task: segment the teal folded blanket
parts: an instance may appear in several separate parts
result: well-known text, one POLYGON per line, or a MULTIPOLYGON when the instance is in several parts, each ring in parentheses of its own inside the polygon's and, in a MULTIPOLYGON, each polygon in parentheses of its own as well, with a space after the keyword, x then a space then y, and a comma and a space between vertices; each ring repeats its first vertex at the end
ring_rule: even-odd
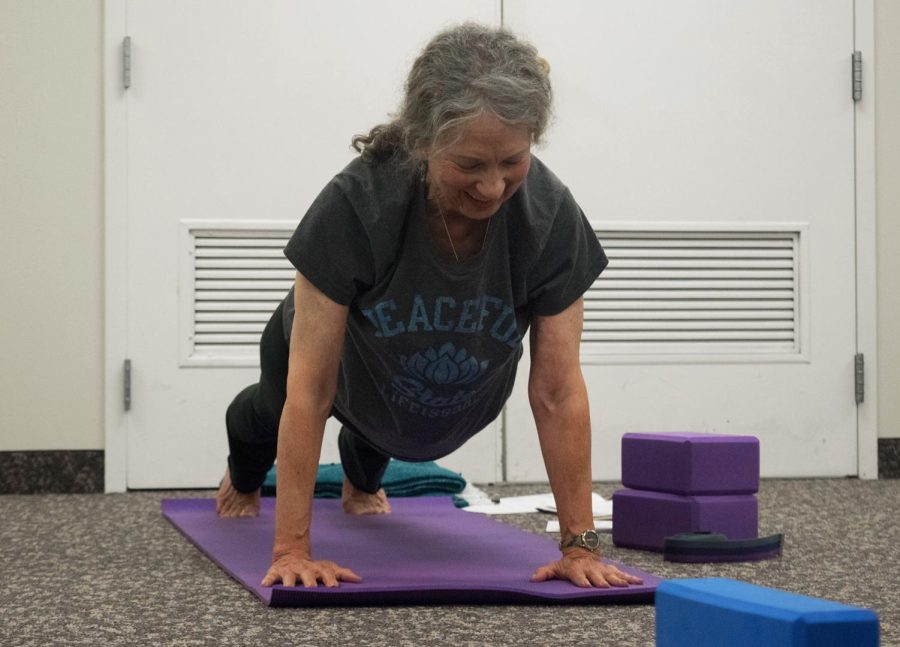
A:
MULTIPOLYGON (((388 497, 434 496, 456 494, 462 492, 466 485, 466 481, 459 473, 453 472, 432 462, 422 462, 412 463, 391 459, 382 481, 382 485, 388 497)), ((342 489, 344 474, 340 464, 319 464, 314 493, 314 498, 340 498, 342 489)), ((262 488, 262 496, 274 496, 276 492, 276 469, 274 465, 267 475, 262 488)))

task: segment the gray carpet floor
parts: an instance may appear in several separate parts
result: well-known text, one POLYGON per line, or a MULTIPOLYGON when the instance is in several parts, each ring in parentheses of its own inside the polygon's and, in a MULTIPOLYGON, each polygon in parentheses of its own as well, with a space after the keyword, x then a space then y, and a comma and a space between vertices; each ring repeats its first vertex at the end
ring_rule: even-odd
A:
MULTIPOLYGON (((654 641, 654 608, 650 606, 472 606, 300 609, 271 609, 264 606, 193 547, 160 514, 161 498, 211 496, 211 491, 174 492, 132 492, 120 495, 0 495, 0 645, 411 645, 652 645, 654 641)), ((785 533, 784 555, 779 559, 753 563, 718 565, 689 565, 664 562, 659 554, 615 548, 606 534, 605 555, 664 577, 727 577, 870 608, 879 614, 883 645, 900 645, 900 529, 898 523, 900 480, 865 481, 848 480, 766 480, 760 490, 760 534, 785 533)), ((505 516, 504 521, 533 532, 541 532, 548 517, 541 514, 505 516)), ((547 491, 545 485, 483 485, 489 492, 503 496, 547 491)), ((607 497, 618 487, 613 483, 597 483, 594 490, 607 497)))

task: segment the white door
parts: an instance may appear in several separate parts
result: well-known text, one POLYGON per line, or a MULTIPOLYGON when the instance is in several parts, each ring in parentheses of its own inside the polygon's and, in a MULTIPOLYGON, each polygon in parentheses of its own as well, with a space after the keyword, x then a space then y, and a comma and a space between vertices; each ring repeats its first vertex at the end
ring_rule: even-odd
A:
MULTIPOLYGON (((688 431, 751 434, 760 438, 763 476, 837 476, 857 473, 857 438, 854 394, 855 310, 854 277, 854 113, 850 78, 854 9, 852 0, 685 0, 569 1, 509 0, 504 7, 505 24, 532 39, 551 64, 558 112, 546 149, 538 152, 571 188, 606 247, 612 263, 588 295, 582 355, 592 411, 594 476, 601 479, 618 479, 621 435, 627 431, 688 431)), ((513 480, 545 479, 522 378, 506 414, 507 476, 513 480)))
MULTIPOLYGON (((121 100, 127 102, 128 356, 132 363, 132 409, 127 418, 127 485, 131 488, 210 487, 222 477, 227 449, 223 413, 234 394, 258 377, 256 346, 263 324, 292 283, 293 272, 279 250, 320 188, 351 159, 350 137, 384 121, 398 103, 404 76, 418 50, 440 27, 467 19, 496 24, 500 18, 499 0, 470 0, 439 4, 409 0, 349 1, 127 0, 127 34, 131 37, 132 81, 121 100)), ((499 474, 499 422, 443 463, 476 480, 494 480, 499 474)), ((331 424, 322 460, 338 460, 331 424)))

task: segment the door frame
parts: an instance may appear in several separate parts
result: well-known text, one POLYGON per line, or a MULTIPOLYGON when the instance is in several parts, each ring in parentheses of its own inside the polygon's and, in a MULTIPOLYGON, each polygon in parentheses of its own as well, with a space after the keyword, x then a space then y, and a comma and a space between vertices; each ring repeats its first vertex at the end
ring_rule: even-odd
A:
POLYGON ((124 391, 124 362, 127 357, 127 263, 128 169, 127 126, 128 118, 123 79, 123 40, 127 33, 127 16, 128 0, 105 0, 104 5, 104 117, 105 229, 104 233, 105 259, 104 275, 105 293, 104 423, 105 427, 104 484, 106 492, 125 492, 127 488, 127 413, 123 405, 124 391))
MULTIPOLYGON (((104 59, 105 157, 104 162, 105 222, 105 322, 104 409, 105 441, 104 480, 106 492, 124 492, 127 488, 127 413, 123 405, 124 361, 127 357, 128 240, 127 235, 128 201, 128 116, 123 83, 123 40, 127 33, 128 0, 107 0, 104 4, 104 59)), ((864 64, 863 98, 854 105, 855 167, 855 279, 857 352, 865 355, 866 398, 857 407, 857 466, 859 479, 878 478, 877 369, 877 293, 875 151, 874 0, 853 0, 854 48, 862 53, 864 64)), ((852 55, 848 51, 848 73, 852 55)), ((848 96, 852 87, 848 81, 848 96)))
POLYGON ((857 353, 865 354, 865 400, 857 406, 858 477, 862 479, 878 479, 878 455, 877 314, 876 178, 875 123, 875 75, 874 0, 854 0, 854 49, 862 53, 864 79, 861 100, 855 103, 854 120, 855 153, 856 251, 856 307, 857 353))

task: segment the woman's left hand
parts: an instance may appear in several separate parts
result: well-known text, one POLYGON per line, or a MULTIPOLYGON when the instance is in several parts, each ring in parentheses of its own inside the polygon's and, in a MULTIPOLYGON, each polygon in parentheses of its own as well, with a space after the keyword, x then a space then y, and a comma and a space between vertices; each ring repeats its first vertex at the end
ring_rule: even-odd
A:
POLYGON ((541 567, 532 575, 531 581, 545 581, 551 579, 567 580, 580 587, 590 587, 607 588, 611 586, 620 587, 625 587, 631 584, 641 584, 643 580, 622 571, 613 565, 604 563, 600 556, 580 548, 576 548, 566 552, 561 559, 541 567))

